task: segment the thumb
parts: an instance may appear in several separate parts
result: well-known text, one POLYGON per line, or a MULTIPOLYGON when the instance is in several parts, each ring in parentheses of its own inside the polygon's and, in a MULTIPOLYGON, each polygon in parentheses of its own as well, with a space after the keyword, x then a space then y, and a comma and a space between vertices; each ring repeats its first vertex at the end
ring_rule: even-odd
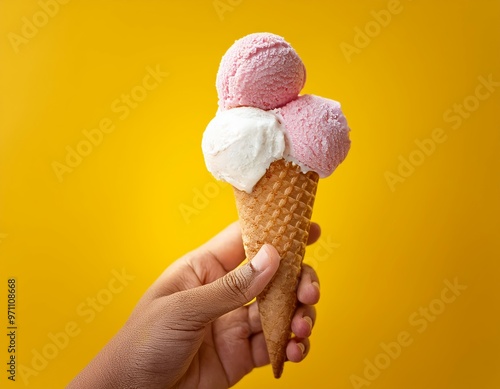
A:
POLYGON ((262 291, 272 278, 276 272, 279 266, 280 258, 278 253, 272 245, 266 244, 259 251, 253 259, 244 265, 228 273, 224 276, 209 284, 178 293, 178 297, 182 299, 182 304, 186 309, 182 310, 185 315, 184 319, 196 322, 203 326, 223 315, 247 303, 257 296, 262 291))

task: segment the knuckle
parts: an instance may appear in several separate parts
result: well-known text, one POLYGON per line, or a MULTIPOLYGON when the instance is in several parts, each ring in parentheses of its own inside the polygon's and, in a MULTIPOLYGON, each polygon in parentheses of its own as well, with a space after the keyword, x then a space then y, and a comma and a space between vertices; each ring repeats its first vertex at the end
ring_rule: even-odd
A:
POLYGON ((314 275, 316 274, 315 270, 308 264, 304 263, 302 265, 302 276, 304 276, 306 274, 314 275))
POLYGON ((317 314, 316 309, 314 306, 308 306, 304 313, 304 315, 306 315, 310 317, 312 321, 313 327, 316 321, 317 314))
POLYGON ((233 328, 233 333, 232 333, 236 339, 245 339, 249 338, 252 334, 250 327, 247 323, 243 323, 233 328))
POLYGON ((250 283, 243 273, 239 271, 234 272, 229 272, 226 276, 221 278, 220 281, 222 283, 222 287, 228 292, 230 298, 238 302, 244 303, 249 300, 247 295, 250 283))
POLYGON ((196 297, 192 295, 189 291, 183 291, 169 296, 164 302, 164 309, 169 312, 164 321, 164 326, 171 330, 194 330, 203 327, 206 323, 205 317, 200 310, 200 306, 196 302, 196 297))

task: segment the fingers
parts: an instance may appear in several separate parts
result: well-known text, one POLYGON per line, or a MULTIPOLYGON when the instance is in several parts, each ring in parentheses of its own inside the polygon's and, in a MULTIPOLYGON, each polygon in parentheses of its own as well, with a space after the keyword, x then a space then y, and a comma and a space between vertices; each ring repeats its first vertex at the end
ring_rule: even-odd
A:
POLYGON ((270 363, 270 360, 265 339, 263 332, 261 332, 254 335, 250 338, 250 343, 252 355, 253 363, 255 367, 259 367, 267 365, 270 363))
POLYGON ((224 276, 209 284, 177 293, 169 297, 182 301, 184 308, 179 313, 182 319, 201 327, 221 316, 241 306, 250 301, 260 293, 273 277, 279 265, 280 258, 278 253, 272 245, 264 245, 252 261, 228 273, 224 276))
MULTIPOLYGON (((314 270, 308 264, 303 264, 297 294, 298 301, 301 303, 296 311, 292 320, 292 331, 296 337, 291 339, 287 346, 286 352, 288 360, 292 362, 301 362, 308 354, 310 347, 309 337, 311 333, 316 320, 316 311, 313 305, 318 302, 320 297, 318 276, 314 270)), ((315 238, 319 237, 319 229, 318 234, 315 238)))
MULTIPOLYGON (((191 258, 195 268, 199 268, 204 269, 205 265, 208 266, 208 271, 202 272, 203 274, 208 273, 214 268, 211 262, 216 261, 220 264, 224 272, 228 272, 236 268, 245 258, 245 254, 243 246, 239 222, 234 222, 194 252, 191 258)), ((319 225, 315 223, 311 223, 308 241, 308 245, 317 241, 321 233, 319 225)), ((209 282, 221 276, 218 272, 212 271, 214 277, 207 277, 207 281, 209 282)))
MULTIPOLYGON (((289 341, 286 351, 288 360, 295 362, 300 362, 306 357, 310 347, 309 336, 311 336, 316 319, 316 310, 313 305, 318 302, 320 297, 318 276, 314 270, 309 265, 303 264, 302 271, 297 293, 299 304, 291 323, 291 329, 295 336, 289 341)), ((252 351, 255 367, 262 366, 269 363, 269 358, 264 338, 257 304, 253 303, 247 307, 248 313, 248 319, 253 336, 251 341, 252 343, 252 351)))
MULTIPOLYGON (((239 222, 234 222, 202 246, 201 248, 210 252, 223 266, 226 271, 230 271, 237 267, 244 259, 245 255, 241 235, 241 230, 239 222)), ((312 244, 318 240, 321 234, 320 226, 316 223, 312 222, 310 226, 308 244, 312 244)))
MULTIPOLYGON (((286 352, 287 359, 292 362, 301 362, 307 355, 310 349, 310 342, 308 338, 315 320, 316 315, 314 307, 308 306, 299 307, 299 308, 292 322, 292 330, 296 336, 290 340, 287 345, 286 352), (312 323, 311 327, 304 319, 304 316, 309 317, 312 323)), ((255 367, 260 367, 270 363, 268 351, 263 332, 256 333, 249 339, 252 352, 253 363, 255 367)))
MULTIPOLYGON (((242 240, 239 222, 234 222, 227 227, 199 248, 207 251, 215 257, 223 266, 226 271, 230 271, 237 267, 245 258, 245 255, 242 240)), ((321 234, 321 227, 316 223, 311 221, 308 240, 307 244, 313 244, 318 240, 321 234)))
POLYGON ((313 327, 316 320, 316 311, 314 306, 308 305, 301 305, 296 311, 292 320, 291 327, 292 331, 297 337, 302 338, 306 338, 310 336, 312 332, 313 327))
POLYGON ((321 234, 321 229, 319 225, 317 223, 311 222, 308 240, 308 245, 311 244, 315 243, 319 238, 321 234))
MULTIPOLYGON (((292 319, 291 328, 292 332, 298 337, 305 338, 310 336, 316 320, 316 310, 314 306, 306 305, 299 305, 292 319)), ((262 331, 262 326, 257 304, 254 303, 246 307, 248 318, 247 318, 250 330, 253 335, 262 331)))
POLYGON ((301 362, 307 355, 309 351, 310 347, 310 343, 308 338, 303 339, 297 338, 292 338, 289 342, 286 349, 286 354, 289 361, 294 362, 301 362))
MULTIPOLYGON (((310 342, 308 338, 310 337, 316 320, 316 311, 314 306, 306 305, 300 305, 297 309, 292 320, 291 329, 295 336, 289 342, 286 349, 287 359, 293 362, 300 362, 306 357, 310 348, 310 342)), ((253 362, 255 367, 259 367, 269 364, 269 357, 262 328, 258 311, 257 304, 253 303, 247 307, 248 313, 248 319, 252 335, 249 339, 252 351, 253 362)))
MULTIPOLYGON (((270 363, 269 355, 267 349, 264 335, 262 332, 257 334, 250 338, 250 343, 254 367, 259 367, 267 365, 270 363)), ((310 342, 308 338, 292 338, 287 345, 286 352, 286 356, 288 360, 295 363, 300 362, 308 355, 310 348, 310 342)))
MULTIPOLYGON (((299 305, 292 319, 291 328, 292 332, 299 338, 305 338, 310 336, 316 320, 316 310, 314 306, 306 305, 299 305)), ((247 307, 248 322, 251 334, 256 334, 262 331, 262 326, 257 304, 253 303, 247 307)))
POLYGON ((234 269, 245 259, 245 255, 242 241, 240 224, 238 222, 234 222, 206 243, 200 247, 200 250, 206 250, 222 265, 226 272, 228 272, 234 269))
POLYGON ((262 325, 259 311, 257 302, 254 302, 246 307, 248 316, 248 321, 250 328, 251 332, 254 334, 262 331, 262 325))
POLYGON ((319 281, 318 277, 314 269, 310 266, 304 263, 302 266, 301 278, 298 285, 297 294, 298 301, 304 304, 316 304, 319 300, 320 296, 319 281))

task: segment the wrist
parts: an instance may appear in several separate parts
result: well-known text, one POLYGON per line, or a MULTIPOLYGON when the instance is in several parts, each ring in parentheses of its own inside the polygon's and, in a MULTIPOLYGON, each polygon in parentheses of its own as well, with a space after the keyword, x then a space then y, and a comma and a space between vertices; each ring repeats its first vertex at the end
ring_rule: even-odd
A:
POLYGON ((66 389, 85 389, 89 388, 98 389, 123 389, 131 387, 126 381, 128 376, 125 371, 126 362, 123 358, 124 354, 118 350, 117 341, 119 334, 109 342, 94 358, 68 385, 66 389))

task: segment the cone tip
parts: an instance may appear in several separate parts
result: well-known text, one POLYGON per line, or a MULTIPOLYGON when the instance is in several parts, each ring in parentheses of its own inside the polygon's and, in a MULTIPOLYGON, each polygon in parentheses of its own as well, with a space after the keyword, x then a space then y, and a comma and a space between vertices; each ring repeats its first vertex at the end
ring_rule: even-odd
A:
POLYGON ((283 370, 284 366, 284 362, 276 362, 272 365, 274 376, 277 380, 278 379, 281 377, 283 370))

